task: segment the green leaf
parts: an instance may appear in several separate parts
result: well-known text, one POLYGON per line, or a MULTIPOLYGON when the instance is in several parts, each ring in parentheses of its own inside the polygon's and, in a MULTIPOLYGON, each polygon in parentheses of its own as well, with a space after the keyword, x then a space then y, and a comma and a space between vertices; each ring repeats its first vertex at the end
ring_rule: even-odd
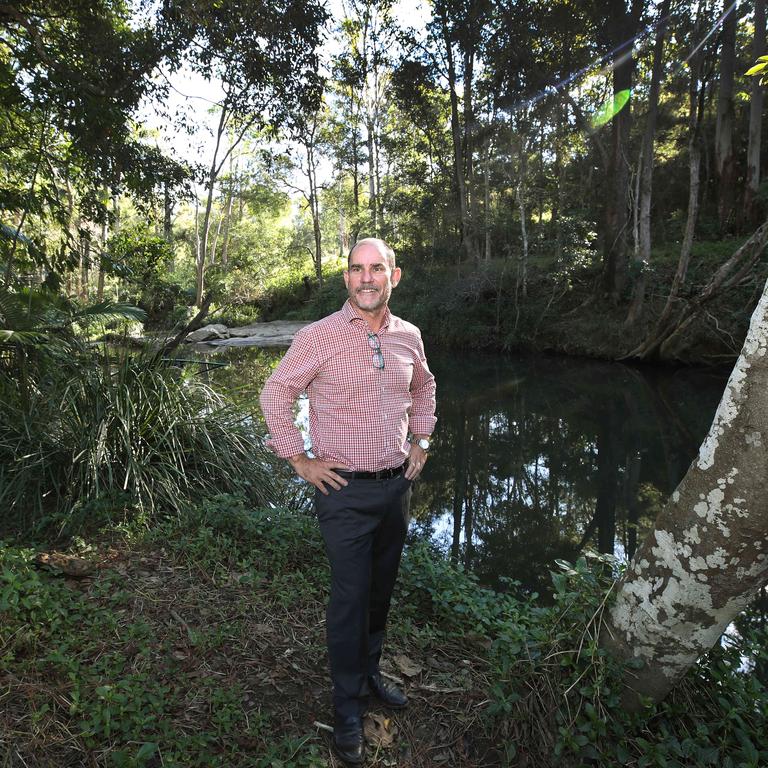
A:
POLYGON ((141 746, 136 755, 136 760, 143 760, 147 759, 151 757, 157 752, 158 747, 157 743, 147 742, 141 746))
POLYGON ((759 74, 768 69, 768 61, 757 64, 753 66, 745 72, 745 76, 753 76, 759 74))

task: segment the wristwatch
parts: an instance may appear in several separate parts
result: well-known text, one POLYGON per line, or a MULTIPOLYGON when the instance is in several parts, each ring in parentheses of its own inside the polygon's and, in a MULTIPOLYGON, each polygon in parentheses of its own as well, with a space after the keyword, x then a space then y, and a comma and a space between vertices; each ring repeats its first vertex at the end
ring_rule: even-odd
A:
POLYGON ((415 436, 412 436, 411 442, 419 447, 426 452, 429 451, 431 443, 429 439, 423 438, 415 439, 415 436))

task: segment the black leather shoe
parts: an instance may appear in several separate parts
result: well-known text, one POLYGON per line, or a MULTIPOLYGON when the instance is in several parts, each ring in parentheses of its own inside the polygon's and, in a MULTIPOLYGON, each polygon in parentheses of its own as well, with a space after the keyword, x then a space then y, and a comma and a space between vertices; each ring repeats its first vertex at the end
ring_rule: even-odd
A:
POLYGON ((378 674, 368 676, 368 685, 372 693, 384 704, 393 709, 401 709, 407 706, 408 702, 407 696, 394 684, 386 681, 379 672, 378 674))
POLYGON ((335 754, 345 763, 354 766, 362 765, 364 758, 364 744, 362 720, 360 716, 354 716, 342 717, 336 714, 334 724, 334 730, 332 743, 335 754))

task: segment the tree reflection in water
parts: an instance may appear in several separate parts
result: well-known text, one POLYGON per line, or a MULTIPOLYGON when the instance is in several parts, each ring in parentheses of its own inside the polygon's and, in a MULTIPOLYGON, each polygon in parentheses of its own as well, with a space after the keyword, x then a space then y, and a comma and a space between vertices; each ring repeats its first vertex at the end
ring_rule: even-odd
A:
MULTIPOLYGON (((557 357, 492 357, 460 353, 432 354, 428 356, 438 382, 438 426, 430 459, 413 495, 411 536, 429 536, 454 560, 474 570, 485 584, 501 586, 500 576, 517 580, 526 588, 547 594, 550 582, 548 572, 556 558, 572 560, 585 548, 629 557, 688 467, 708 429, 729 372, 697 369, 639 369, 618 364, 557 357)), ((218 351, 216 360, 230 360, 231 366, 210 370, 211 383, 232 393, 244 408, 258 415, 258 392, 283 351, 238 348, 218 351)))
POLYGON ((663 503, 684 474, 708 428, 727 377, 727 371, 678 370, 646 371, 618 364, 550 357, 499 358, 431 355, 431 364, 438 379, 438 426, 432 457, 413 496, 414 535, 429 535, 455 560, 476 571, 483 582, 499 586, 499 576, 519 580, 527 589, 548 592, 550 566, 556 558, 573 560, 584 547, 629 558, 663 503))

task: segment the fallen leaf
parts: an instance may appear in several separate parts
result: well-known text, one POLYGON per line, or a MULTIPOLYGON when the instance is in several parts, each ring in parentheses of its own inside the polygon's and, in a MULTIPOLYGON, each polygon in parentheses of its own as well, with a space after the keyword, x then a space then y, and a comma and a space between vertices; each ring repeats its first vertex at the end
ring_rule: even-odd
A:
POLYGON ((397 730, 396 726, 392 723, 391 719, 383 715, 374 713, 371 713, 365 716, 364 725, 364 735, 367 742, 375 747, 388 748, 392 746, 397 730))
POLYGON ((403 654, 396 655, 393 660, 396 666, 402 674, 408 677, 414 677, 418 675, 422 672, 423 667, 417 664, 403 654))

